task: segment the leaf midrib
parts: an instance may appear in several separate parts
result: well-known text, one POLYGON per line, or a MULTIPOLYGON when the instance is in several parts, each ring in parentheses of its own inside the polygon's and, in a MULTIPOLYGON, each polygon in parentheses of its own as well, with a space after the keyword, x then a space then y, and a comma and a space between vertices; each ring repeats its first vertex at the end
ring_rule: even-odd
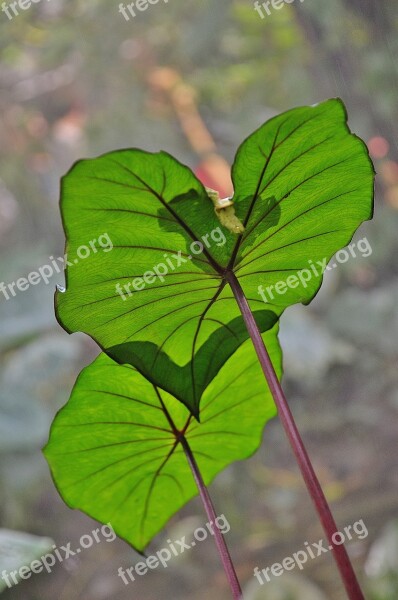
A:
MULTIPOLYGON (((167 177, 163 165, 162 168, 162 172, 164 183, 162 192, 160 194, 154 189, 138 175, 133 171, 124 165, 123 165, 117 161, 110 159, 110 161, 116 164, 135 178, 151 193, 157 198, 162 205, 173 217, 178 224, 183 228, 193 241, 198 241, 194 233, 188 225, 165 200, 162 196, 166 183, 167 177)), ((204 246, 203 253, 217 273, 222 274, 224 270, 208 251, 204 246)))

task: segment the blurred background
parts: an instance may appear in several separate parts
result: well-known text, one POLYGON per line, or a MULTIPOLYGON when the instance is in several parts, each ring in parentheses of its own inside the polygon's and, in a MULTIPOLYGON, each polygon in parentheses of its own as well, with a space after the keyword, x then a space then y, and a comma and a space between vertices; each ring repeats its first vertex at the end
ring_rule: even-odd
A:
MULTIPOLYGON (((324 286, 310 307, 294 306, 283 315, 281 339, 285 354, 284 387, 340 529, 362 518, 369 532, 367 539, 353 541, 347 546, 369 600, 395 600, 398 596, 398 483, 397 462, 398 404, 398 145, 398 0, 297 0, 261 18, 250 0, 163 0, 126 21, 114 0, 43 0, 10 19, 0 11, 0 282, 10 283, 63 254, 64 238, 58 209, 59 180, 75 160, 123 147, 139 147, 152 151, 164 149, 192 167, 205 184, 230 194, 229 165, 240 142, 265 120, 284 110, 339 95, 347 105, 350 127, 366 141, 378 172, 374 220, 361 228, 355 239, 367 238, 374 252, 351 260, 326 274, 324 286)), ((32 560, 51 544, 76 546, 81 535, 90 533, 97 523, 66 507, 56 492, 41 451, 56 411, 67 401, 77 374, 99 351, 87 336, 66 334, 53 319, 54 284, 63 282, 62 273, 7 300, 0 291, 0 570, 23 553, 32 560)), ((227 539, 248 600, 338 600, 346 598, 330 553, 260 588, 253 576, 254 566, 266 567, 301 549, 305 541, 317 542, 323 535, 279 423, 275 420, 266 427, 262 448, 250 460, 233 465, 217 478, 211 489, 218 510, 226 515, 232 527, 227 539)), ((168 600, 226 600, 231 597, 211 538, 205 543, 126 587, 117 575, 117 567, 134 565, 139 556, 122 541, 98 544, 46 574, 36 575, 14 588, 1 590, 3 600, 168 600)), ((206 522, 197 499, 180 512, 150 547, 154 551, 206 522)))

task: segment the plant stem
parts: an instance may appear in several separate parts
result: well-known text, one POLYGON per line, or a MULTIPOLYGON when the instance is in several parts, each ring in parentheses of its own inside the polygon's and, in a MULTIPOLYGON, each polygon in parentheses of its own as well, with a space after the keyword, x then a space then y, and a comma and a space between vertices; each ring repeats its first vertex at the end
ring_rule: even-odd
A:
POLYGON ((185 436, 185 433, 191 421, 192 415, 188 419, 183 430, 178 429, 171 416, 162 397, 158 388, 154 386, 155 392, 157 395, 161 406, 175 436, 176 440, 176 444, 180 443, 184 451, 195 481, 209 521, 214 525, 213 530, 218 551, 229 583, 231 588, 234 600, 240 600, 243 598, 241 589, 228 548, 222 533, 216 525, 217 517, 216 512, 209 493, 201 474, 200 470, 193 453, 185 436))
POLYGON ((255 320, 241 286, 235 275, 229 271, 225 275, 231 286, 254 346, 263 371, 278 410, 279 416, 294 453, 306 485, 320 519, 329 544, 332 551, 342 578, 349 600, 365 600, 344 545, 335 545, 333 536, 338 530, 330 509, 314 470, 279 381, 255 320))
POLYGON ((199 468, 191 449, 185 437, 181 436, 180 441, 185 453, 196 483, 207 515, 210 521, 213 525, 215 540, 220 557, 229 583, 231 588, 234 600, 240 600, 243 598, 241 588, 235 570, 229 551, 222 533, 216 525, 217 515, 209 493, 201 475, 199 468))

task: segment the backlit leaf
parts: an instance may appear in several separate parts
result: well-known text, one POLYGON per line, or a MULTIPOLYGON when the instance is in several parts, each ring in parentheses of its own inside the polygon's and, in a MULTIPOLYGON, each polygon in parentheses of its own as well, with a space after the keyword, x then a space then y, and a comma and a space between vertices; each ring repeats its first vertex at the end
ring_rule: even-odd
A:
POLYGON ((70 265, 67 269, 66 293, 58 292, 56 299, 58 319, 68 331, 83 331, 91 335, 115 361, 132 363, 155 383, 178 397, 197 417, 201 394, 208 380, 207 373, 225 361, 244 336, 240 314, 229 282, 237 278, 262 331, 266 331, 289 304, 310 302, 319 288, 325 266, 334 253, 349 242, 358 226, 372 215, 374 171, 365 144, 348 130, 343 102, 335 99, 313 106, 293 109, 270 120, 246 140, 239 149, 233 167, 235 214, 245 227, 244 234, 237 236, 221 225, 205 189, 189 169, 165 153, 151 154, 138 150, 123 150, 77 163, 62 182, 62 208, 70 265), (79 247, 105 235, 112 241, 114 249, 94 252, 85 260, 79 259, 79 247), (178 371, 173 366, 185 367, 184 384, 176 381, 178 371), (198 239, 203 245, 203 253, 198 252, 198 239), (205 349, 206 342, 212 350, 205 349))
MULTIPOLYGON (((195 420, 185 406, 168 393, 156 387, 132 367, 119 365, 103 353, 81 373, 67 405, 58 413, 51 430, 50 440, 44 451, 60 493, 70 507, 81 509, 94 518, 105 523, 110 522, 119 535, 141 552, 172 515, 197 493, 196 486, 176 430, 183 433, 194 455, 206 485, 231 462, 249 457, 258 448, 265 423, 276 414, 275 407, 270 392, 264 389, 263 376, 251 342, 247 340, 230 358, 207 387, 203 395, 201 406, 201 423, 195 420)), ((277 372, 281 375, 281 355, 275 330, 264 335, 264 339, 273 355, 277 372)))

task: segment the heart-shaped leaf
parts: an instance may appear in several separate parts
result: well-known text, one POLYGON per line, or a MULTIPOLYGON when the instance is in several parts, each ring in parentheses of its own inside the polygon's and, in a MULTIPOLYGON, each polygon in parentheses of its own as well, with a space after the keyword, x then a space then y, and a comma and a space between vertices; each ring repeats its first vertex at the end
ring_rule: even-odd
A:
MULTIPOLYGON (((68 403, 58 414, 53 424, 49 442, 44 451, 60 493, 70 507, 81 509, 94 518, 106 523, 110 522, 119 535, 141 552, 172 515, 198 492, 184 452, 183 438, 189 446, 199 467, 205 483, 209 484, 217 474, 230 463, 250 456, 259 446, 264 425, 276 412, 270 392, 264 389, 263 376, 251 342, 247 340, 232 356, 220 370, 204 392, 201 405, 201 423, 197 422, 183 404, 147 380, 133 367, 119 365, 103 353, 81 373, 68 403)), ((281 375, 281 354, 275 329, 264 334, 264 340, 272 353, 276 370, 281 375)))
MULTIPOLYGON (((237 278, 253 312, 259 317, 266 307, 278 317, 288 305, 299 302, 308 303, 319 289, 327 262, 336 251, 348 243, 360 223, 372 216, 374 171, 365 144, 348 130, 344 106, 340 100, 330 100, 316 106, 293 109, 270 120, 245 141, 239 149, 233 167, 235 213, 245 227, 243 235, 237 236, 220 224, 228 221, 226 212, 219 221, 205 189, 190 170, 165 153, 151 154, 138 150, 123 150, 77 163, 63 181, 61 202, 70 265, 67 269, 66 292, 58 292, 56 298, 58 320, 69 331, 83 331, 89 334, 116 360, 133 364, 160 386, 187 404, 195 416, 216 349, 218 365, 223 364, 238 341, 232 339, 241 328, 240 314, 231 285, 237 278), (102 237, 113 243, 82 261, 79 249, 102 237), (174 366, 185 367, 184 390, 175 383, 179 372, 174 366), (200 351, 212 335, 214 352, 200 351), (135 345, 146 341, 140 352, 135 345)), ((263 331, 274 322, 266 316, 257 322, 263 331)))

